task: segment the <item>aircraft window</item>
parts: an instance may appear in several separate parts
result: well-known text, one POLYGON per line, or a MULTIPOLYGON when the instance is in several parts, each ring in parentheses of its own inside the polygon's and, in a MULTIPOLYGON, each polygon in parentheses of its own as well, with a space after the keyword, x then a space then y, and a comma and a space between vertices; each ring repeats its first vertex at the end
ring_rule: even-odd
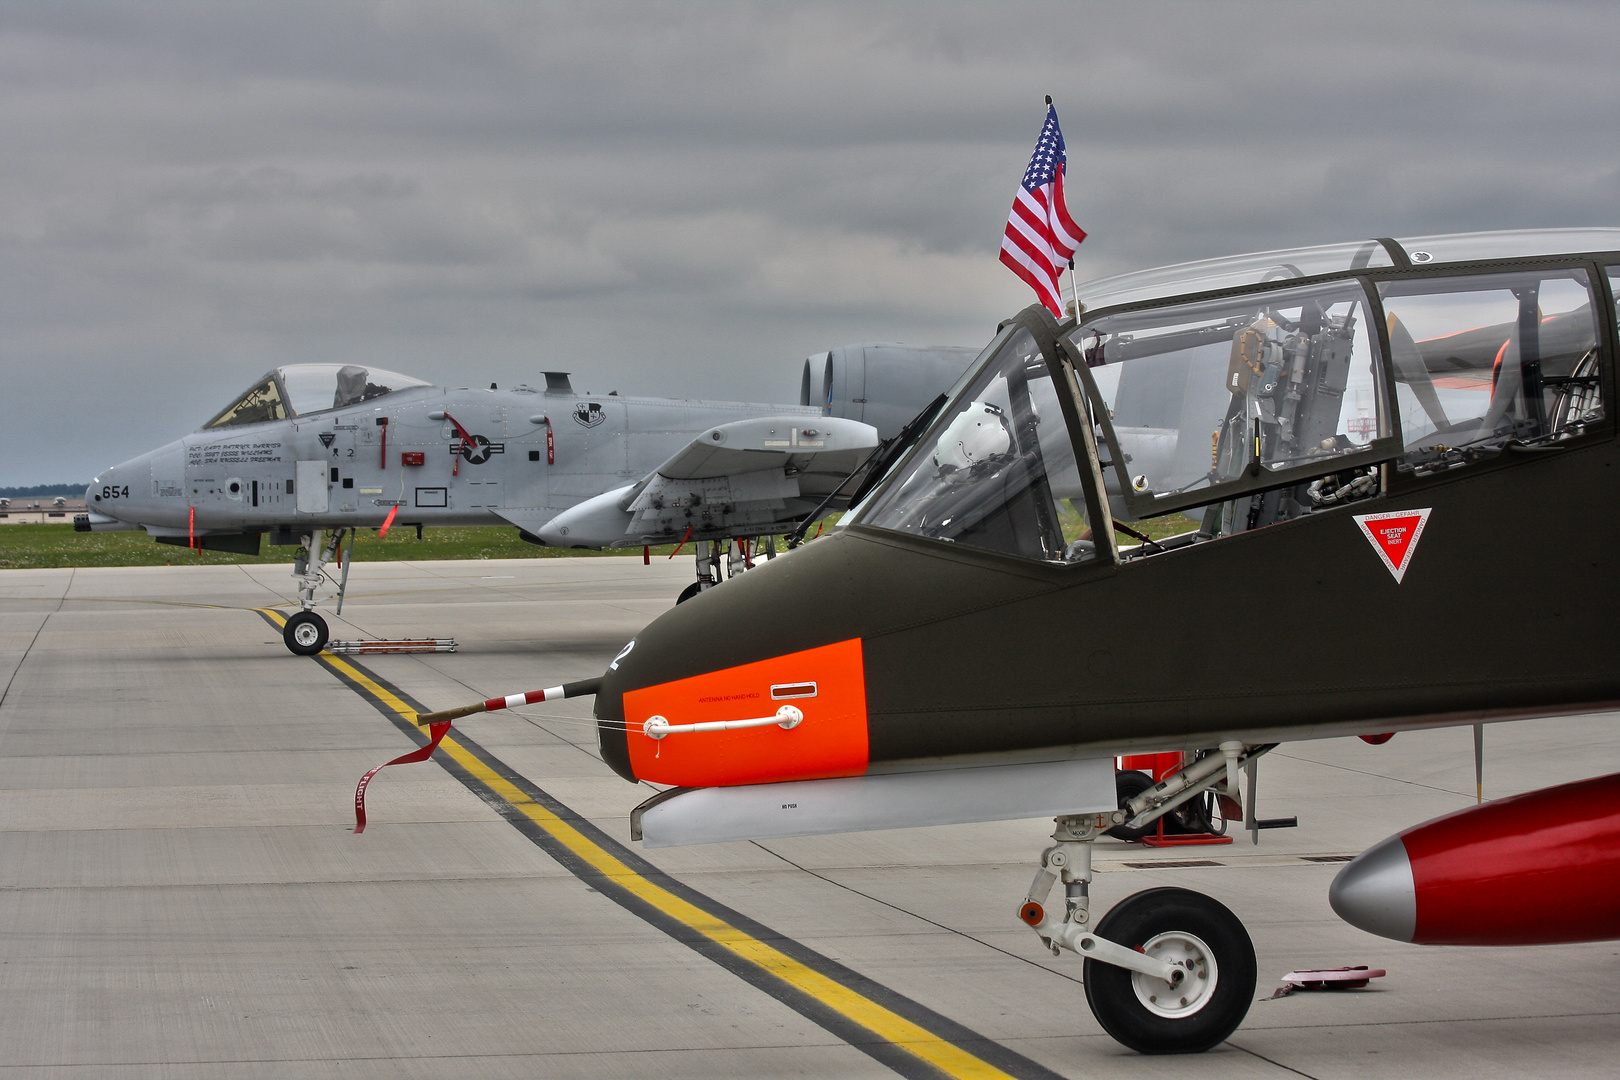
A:
POLYGON ((1075 456, 1051 376, 1039 347, 1027 329, 1013 331, 923 437, 890 486, 878 494, 857 523, 1048 561, 1075 562, 1094 556, 1075 456))
POLYGON ((300 415, 353 405, 409 387, 430 385, 423 381, 389 371, 356 365, 316 364, 299 364, 277 369, 293 414, 300 415))
POLYGON ((1488 454, 1510 441, 1537 443, 1570 437, 1604 416, 1594 304, 1586 273, 1568 270, 1393 282, 1381 286, 1397 385, 1406 465, 1421 472, 1448 468, 1488 454))
POLYGON ((1392 455, 1388 415, 1373 339, 1368 335, 1366 294, 1356 282, 1337 282, 1105 317, 1071 331, 1067 345, 1085 362, 1088 381, 1106 415, 1101 424, 1106 486, 1116 515, 1138 518, 1225 500, 1226 518, 1218 525, 1206 520, 1205 536, 1257 527, 1337 502, 1331 494, 1350 483, 1357 467, 1392 455), (1309 480, 1343 473, 1344 484, 1312 485, 1309 480), (1232 493, 1273 489, 1235 505, 1232 493), (1278 486, 1293 476, 1300 481, 1295 487, 1278 486))
POLYGON ((204 429, 243 425, 285 418, 287 414, 281 396, 274 379, 268 377, 245 393, 232 404, 204 425, 204 429))

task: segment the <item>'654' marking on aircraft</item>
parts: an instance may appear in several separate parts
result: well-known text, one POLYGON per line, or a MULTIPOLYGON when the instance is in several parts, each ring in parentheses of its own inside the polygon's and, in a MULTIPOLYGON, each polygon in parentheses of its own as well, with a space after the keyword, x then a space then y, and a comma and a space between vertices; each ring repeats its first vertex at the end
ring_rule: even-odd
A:
POLYGON ((698 573, 691 594, 720 581, 724 551, 729 574, 749 566, 751 539, 790 531, 810 513, 842 507, 858 482, 854 475, 880 445, 958 378, 977 353, 975 349, 857 344, 828 351, 805 361, 798 405, 575 394, 565 373, 547 373, 545 388, 447 388, 397 373, 360 365, 304 364, 275 368, 194 433, 102 472, 85 492, 90 511, 75 522, 84 531, 143 528, 160 542, 256 554, 262 542, 300 547, 294 565, 302 609, 287 621, 284 638, 293 653, 318 653, 328 637, 316 593, 331 586, 340 612, 349 562, 338 579, 326 570, 360 528, 437 525, 508 525, 532 542, 594 548, 694 541, 698 573))

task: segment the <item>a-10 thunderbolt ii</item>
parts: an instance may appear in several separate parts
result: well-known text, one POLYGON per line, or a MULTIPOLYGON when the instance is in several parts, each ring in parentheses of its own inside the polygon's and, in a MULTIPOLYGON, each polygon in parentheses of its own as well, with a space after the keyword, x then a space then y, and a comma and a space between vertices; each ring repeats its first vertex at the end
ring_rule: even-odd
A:
MULTIPOLYGON (((664 614, 628 643, 592 691, 603 759, 626 779, 670 786, 632 815, 632 836, 663 845, 1054 815, 1057 827, 1018 913, 1048 949, 1083 956, 1086 998, 1103 1028, 1144 1052, 1202 1051, 1234 1031, 1255 995, 1256 955, 1242 923, 1216 899, 1183 889, 1153 889, 1122 900, 1094 922, 1090 908, 1092 842, 1109 827, 1141 828, 1191 799, 1219 792, 1254 822, 1256 761, 1280 742, 1605 710, 1620 704, 1620 669, 1602 622, 1620 601, 1620 565, 1609 548, 1620 529, 1620 447, 1606 402, 1614 393, 1620 228, 1382 239, 1180 265, 1090 283, 1078 325, 1034 307, 1007 321, 953 395, 832 534, 664 614), (1114 755, 1182 750, 1182 770, 1119 805, 1114 755), (1143 540, 1148 518, 1183 524, 1143 540)), ((1331 890, 1336 911, 1362 928, 1416 943, 1521 944, 1620 938, 1620 777, 1605 777, 1484 804, 1394 836, 1345 867, 1331 890)))
POLYGON ((300 547, 294 565, 302 609, 286 621, 284 642, 296 654, 315 654, 327 643, 328 625, 315 609, 329 587, 340 612, 349 561, 342 554, 360 528, 460 525, 513 525, 531 542, 596 548, 692 541, 698 574, 689 595, 754 562, 749 541, 788 531, 814 511, 835 508, 859 483, 858 470, 924 406, 955 382, 977 353, 974 349, 873 344, 839 347, 805 361, 797 406, 575 393, 566 373, 547 372, 545 388, 449 388, 365 365, 289 364, 268 373, 192 434, 100 473, 86 491, 88 511, 74 522, 82 532, 143 528, 159 542, 253 554, 268 543, 300 547), (341 576, 327 568, 341 559, 341 576))

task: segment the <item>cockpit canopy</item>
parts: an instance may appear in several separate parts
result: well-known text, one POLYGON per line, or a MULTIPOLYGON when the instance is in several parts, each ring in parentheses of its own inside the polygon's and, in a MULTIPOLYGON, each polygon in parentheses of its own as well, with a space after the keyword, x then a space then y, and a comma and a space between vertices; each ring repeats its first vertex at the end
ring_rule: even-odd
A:
POLYGON ((1077 563, 1108 555, 1136 558, 1263 527, 1378 496, 1395 477, 1417 480, 1489 460, 1511 447, 1544 448, 1606 430, 1604 355, 1620 272, 1620 229, 1583 229, 1386 239, 1186 264, 1080 285, 1088 309, 1079 323, 1058 324, 1038 306, 1009 321, 911 447, 846 520, 851 523, 1046 562, 1077 563), (1129 554, 1106 539, 1110 531, 1142 542, 1129 554), (1157 538, 1123 523, 1154 519, 1157 538))
POLYGON ((973 377, 941 416, 894 481, 859 518, 865 524, 974 547, 1050 561, 1072 561, 1090 556, 1093 549, 1084 496, 1056 385, 1038 342, 1027 327, 1015 324, 1002 330, 973 377))
POLYGON ((378 368, 347 364, 301 364, 277 367, 206 424, 205 429, 244 425, 297 416, 350 406, 407 388, 431 385, 424 381, 378 368))

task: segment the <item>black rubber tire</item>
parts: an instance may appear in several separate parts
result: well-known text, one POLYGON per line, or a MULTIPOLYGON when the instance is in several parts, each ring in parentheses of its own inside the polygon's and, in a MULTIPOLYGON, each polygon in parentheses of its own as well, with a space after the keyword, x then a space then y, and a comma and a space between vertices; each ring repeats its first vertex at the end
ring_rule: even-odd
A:
POLYGON ((676 603, 678 605, 687 601, 698 595, 702 590, 702 586, 701 582, 694 582, 687 586, 677 598, 676 603))
POLYGON ((1209 896, 1184 889, 1167 887, 1142 891, 1120 902, 1095 926, 1097 936, 1137 950, 1158 935, 1183 931, 1200 939, 1214 959, 1216 984, 1202 1008, 1182 1017, 1165 1017, 1152 1012, 1140 996, 1131 971, 1087 958, 1083 973, 1087 1000, 1097 1021, 1116 1041, 1143 1054, 1196 1053, 1210 1049, 1230 1036, 1246 1016, 1255 994, 1257 968, 1253 945, 1240 920, 1226 907, 1209 896))
MULTIPOLYGON (((1155 785, 1149 774, 1136 770, 1122 769, 1116 771, 1116 788, 1119 809, 1125 809, 1128 801, 1155 785)), ((1137 829, 1129 829, 1122 825, 1109 829, 1106 834, 1112 838, 1129 841, 1139 840, 1156 830, 1156 823, 1137 829)))
POLYGON ((329 638, 328 626, 322 617, 312 611, 300 611, 289 618, 284 627, 284 642, 291 652, 300 656, 311 656, 320 652, 325 646, 329 638))

